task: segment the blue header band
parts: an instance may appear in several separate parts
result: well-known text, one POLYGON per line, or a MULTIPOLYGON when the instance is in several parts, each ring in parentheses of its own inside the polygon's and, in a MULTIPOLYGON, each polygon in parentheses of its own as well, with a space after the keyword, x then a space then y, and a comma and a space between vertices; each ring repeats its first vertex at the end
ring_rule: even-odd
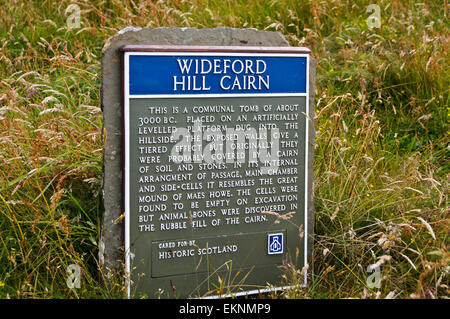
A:
POLYGON ((213 56, 197 55, 193 56, 177 55, 129 55, 129 95, 176 95, 217 94, 285 94, 306 93, 307 85, 307 58, 295 56, 225 56, 221 55, 213 56))

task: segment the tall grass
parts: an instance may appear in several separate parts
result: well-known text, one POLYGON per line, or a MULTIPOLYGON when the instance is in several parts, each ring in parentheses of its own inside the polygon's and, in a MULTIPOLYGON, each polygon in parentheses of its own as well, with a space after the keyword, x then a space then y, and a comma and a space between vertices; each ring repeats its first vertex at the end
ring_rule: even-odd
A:
MULTIPOLYGON (((107 279, 98 264, 98 246, 101 223, 100 182, 102 165, 101 114, 99 98, 101 48, 107 39, 125 26, 210 28, 220 26, 280 31, 292 45, 310 47, 317 62, 316 101, 315 199, 316 214, 314 255, 308 268, 313 270, 310 285, 306 288, 296 287, 271 296, 293 298, 383 298, 437 298, 449 296, 449 220, 448 197, 449 165, 449 110, 448 1, 376 1, 381 9, 382 28, 368 29, 366 8, 372 1, 305 1, 283 0, 259 1, 118 1, 45 1, 7 0, 0 9, 0 298, 124 298, 123 281, 119 273, 107 279), (81 289, 68 289, 66 267, 71 264, 81 265, 82 275, 81 289), (65 10, 72 2, 81 8, 81 29, 68 29, 65 10), (381 266, 381 288, 369 288, 367 267, 374 264, 381 266)), ((285 265, 285 283, 290 285, 302 282, 303 271, 285 265)), ((227 289, 219 285, 220 292, 227 289)))

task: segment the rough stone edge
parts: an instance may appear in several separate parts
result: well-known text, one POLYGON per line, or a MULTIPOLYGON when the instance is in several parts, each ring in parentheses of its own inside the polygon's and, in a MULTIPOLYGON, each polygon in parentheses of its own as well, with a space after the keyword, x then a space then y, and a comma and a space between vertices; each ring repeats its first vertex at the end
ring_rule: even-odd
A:
POLYGON ((99 247, 99 261, 108 274, 111 270, 122 270, 124 261, 123 240, 124 234, 123 209, 122 196, 113 196, 115 192, 122 195, 122 144, 121 125, 117 125, 121 119, 122 113, 120 52, 119 48, 125 44, 159 44, 212 45, 255 46, 290 46, 285 38, 278 32, 264 31, 253 29, 239 29, 223 27, 212 29, 180 28, 159 28, 153 29, 128 27, 123 29, 107 40, 102 50, 101 70, 102 82, 100 94, 103 113, 103 119, 102 140, 105 140, 103 159, 102 192, 103 217, 101 236, 99 247), (117 76, 112 76, 106 81, 106 73, 112 73, 117 76), (144 34, 152 36, 145 39, 137 39, 144 34), (119 117, 114 119, 116 123, 112 123, 107 119, 115 116, 119 117), (119 173, 112 177, 109 175, 117 171, 119 167, 119 173), (105 189, 110 189, 111 193, 105 196, 105 189), (115 126, 116 130, 107 129, 111 126, 115 126), (192 36, 186 40, 185 35, 192 36), (107 99, 111 94, 112 100, 107 99), (218 36, 210 39, 212 35, 218 36))

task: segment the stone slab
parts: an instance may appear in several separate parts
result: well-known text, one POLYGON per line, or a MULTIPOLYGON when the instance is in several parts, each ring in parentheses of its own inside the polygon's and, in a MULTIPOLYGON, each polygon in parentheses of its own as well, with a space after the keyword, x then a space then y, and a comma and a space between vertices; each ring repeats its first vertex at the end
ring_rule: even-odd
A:
MULTIPOLYGON (((102 134, 105 141, 103 159, 102 195, 103 207, 103 220, 99 254, 100 263, 104 266, 106 271, 115 270, 123 270, 124 260, 124 222, 123 217, 124 211, 122 194, 123 190, 122 109, 122 69, 120 48, 126 45, 177 45, 240 46, 290 46, 280 33, 250 29, 238 29, 223 27, 212 29, 178 28, 162 28, 150 29, 129 27, 120 31, 106 42, 102 54, 102 71, 101 104, 103 112, 103 127, 102 134)), ((313 192, 311 191, 308 205, 309 209, 308 236, 308 256, 312 256, 313 239, 314 211, 313 192)), ((310 121, 309 129, 310 151, 309 176, 308 187, 313 190, 313 170, 312 163, 314 147, 314 121, 310 121)), ((314 106, 314 93, 315 61, 310 58, 310 99, 309 118, 313 119, 315 115, 314 106)))

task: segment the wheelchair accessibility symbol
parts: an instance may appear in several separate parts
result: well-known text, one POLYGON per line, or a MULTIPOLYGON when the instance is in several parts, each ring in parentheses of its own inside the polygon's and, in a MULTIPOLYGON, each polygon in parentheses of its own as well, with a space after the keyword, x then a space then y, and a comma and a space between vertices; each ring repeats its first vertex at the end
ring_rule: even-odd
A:
POLYGON ((283 233, 277 233, 275 234, 269 234, 268 237, 268 253, 269 255, 276 254, 282 254, 283 252, 283 233))

